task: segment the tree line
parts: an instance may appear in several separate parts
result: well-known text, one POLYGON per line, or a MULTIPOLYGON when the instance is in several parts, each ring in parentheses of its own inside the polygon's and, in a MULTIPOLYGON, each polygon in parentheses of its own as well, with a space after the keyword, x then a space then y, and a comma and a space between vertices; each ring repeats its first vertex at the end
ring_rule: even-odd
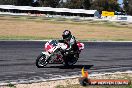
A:
POLYGON ((121 6, 118 2, 118 0, 0 0, 0 4, 3 5, 8 5, 6 4, 10 5, 25 6, 31 6, 46 7, 62 8, 80 9, 95 9, 101 12, 102 11, 112 11, 123 12, 123 10, 126 14, 131 15, 132 15, 132 0, 123 0, 123 2, 121 6))

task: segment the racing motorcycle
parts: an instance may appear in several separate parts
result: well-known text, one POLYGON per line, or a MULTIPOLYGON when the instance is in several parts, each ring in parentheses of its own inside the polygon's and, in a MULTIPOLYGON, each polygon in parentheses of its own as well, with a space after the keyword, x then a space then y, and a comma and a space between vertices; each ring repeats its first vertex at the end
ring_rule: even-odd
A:
POLYGON ((36 61, 36 65, 38 68, 45 67, 46 65, 51 63, 52 64, 63 64, 65 66, 70 66, 74 65, 77 61, 79 57, 79 55, 84 48, 84 44, 79 42, 77 42, 78 50, 79 51, 75 52, 72 50, 67 50, 69 51, 65 50, 68 48, 68 45, 64 43, 61 43, 56 40, 49 40, 44 46, 44 51, 37 57, 36 61))

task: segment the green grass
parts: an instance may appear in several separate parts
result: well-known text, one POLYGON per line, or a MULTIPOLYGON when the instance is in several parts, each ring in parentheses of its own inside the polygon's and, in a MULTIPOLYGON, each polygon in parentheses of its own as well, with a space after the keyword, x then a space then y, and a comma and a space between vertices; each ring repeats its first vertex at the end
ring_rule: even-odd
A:
MULTIPOLYGON (((54 39, 58 40, 59 38, 54 38, 49 36, 45 37, 29 36, 0 36, 0 40, 50 40, 54 39)), ((90 41, 131 41, 131 39, 124 39, 120 38, 114 39, 116 38, 110 39, 100 39, 88 38, 90 39, 79 40, 77 40, 81 42, 90 41)), ((61 39, 62 38, 60 38, 60 39, 61 39)))
POLYGON ((10 88, 15 88, 17 87, 13 84, 9 83, 7 86, 10 88))

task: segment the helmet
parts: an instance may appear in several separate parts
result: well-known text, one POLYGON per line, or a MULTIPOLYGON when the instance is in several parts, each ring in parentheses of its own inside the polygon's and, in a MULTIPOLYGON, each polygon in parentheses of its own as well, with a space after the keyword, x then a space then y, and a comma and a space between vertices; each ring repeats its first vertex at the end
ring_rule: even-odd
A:
POLYGON ((71 37, 71 32, 69 30, 65 30, 62 35, 63 39, 66 40, 70 39, 71 37))

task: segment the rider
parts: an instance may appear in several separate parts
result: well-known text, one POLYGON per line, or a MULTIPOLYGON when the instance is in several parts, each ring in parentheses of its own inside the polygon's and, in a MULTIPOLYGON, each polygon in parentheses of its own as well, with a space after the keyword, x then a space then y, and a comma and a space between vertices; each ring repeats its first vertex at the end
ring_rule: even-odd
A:
POLYGON ((75 57, 77 60, 79 57, 79 52, 77 51, 79 51, 75 37, 70 33, 72 32, 68 30, 64 30, 62 34, 62 40, 59 40, 59 42, 62 42, 68 45, 68 49, 67 47, 66 52, 68 51, 68 53, 64 55, 63 59, 64 58, 65 65, 67 65, 69 61, 68 57, 69 58, 71 58, 70 59, 73 63, 76 62, 75 57), (71 59, 72 54, 71 56, 71 54, 73 53, 75 58, 74 59, 71 59), (74 52, 71 52, 72 51, 74 52), (69 54, 69 55, 68 56, 68 54, 69 54), (69 56, 70 56, 71 57, 69 57, 69 56), (74 60, 74 61, 73 62, 73 60, 74 60))
POLYGON ((75 37, 70 33, 72 32, 68 30, 64 30, 62 34, 63 41, 62 39, 62 41, 68 45, 67 51, 68 50, 73 50, 75 53, 78 49, 78 48, 75 37))

